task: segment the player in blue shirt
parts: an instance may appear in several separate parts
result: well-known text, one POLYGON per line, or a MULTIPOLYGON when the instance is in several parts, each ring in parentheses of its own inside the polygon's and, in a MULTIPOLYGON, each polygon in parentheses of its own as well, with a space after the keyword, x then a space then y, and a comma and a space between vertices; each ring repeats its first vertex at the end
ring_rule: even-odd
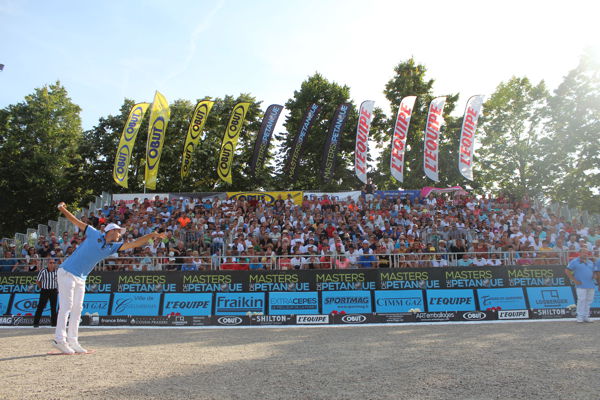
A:
POLYGON ((99 261, 119 251, 142 246, 152 239, 163 239, 166 234, 154 232, 145 235, 130 243, 125 243, 121 240, 121 236, 126 230, 113 223, 109 223, 104 230, 104 234, 78 219, 66 209, 65 203, 61 202, 58 207, 61 213, 71 222, 84 232, 86 239, 77 248, 61 265, 57 273, 57 277, 59 293, 59 310, 55 334, 55 338, 52 342, 53 346, 65 354, 82 353, 88 352, 78 344, 78 331, 85 290, 85 283, 87 276, 99 261), (67 334, 67 319, 69 321, 67 334))
POLYGON ((575 258, 570 262, 565 270, 567 277, 576 285, 577 301, 577 322, 592 322, 589 317, 590 313, 590 307, 593 301, 595 288, 594 279, 600 284, 600 272, 591 259, 590 260, 591 253, 587 250, 582 249, 579 257, 575 258))

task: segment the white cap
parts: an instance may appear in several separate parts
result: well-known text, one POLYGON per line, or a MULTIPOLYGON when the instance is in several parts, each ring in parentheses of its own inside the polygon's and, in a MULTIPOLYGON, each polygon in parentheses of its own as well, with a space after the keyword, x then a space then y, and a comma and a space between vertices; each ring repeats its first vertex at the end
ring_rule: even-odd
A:
POLYGON ((123 234, 126 232, 126 229, 121 227, 118 225, 114 223, 109 223, 104 229, 105 232, 109 232, 111 230, 118 229, 122 235, 123 234))

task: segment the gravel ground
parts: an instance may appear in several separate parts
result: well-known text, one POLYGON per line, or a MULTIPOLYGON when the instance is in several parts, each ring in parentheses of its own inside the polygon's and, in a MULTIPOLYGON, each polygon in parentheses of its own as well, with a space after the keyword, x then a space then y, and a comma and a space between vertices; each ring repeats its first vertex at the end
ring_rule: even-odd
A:
POLYGON ((81 329, 80 343, 98 351, 94 354, 77 356, 47 356, 52 331, 47 328, 0 329, 0 399, 342 399, 600 399, 600 324, 577 324, 567 321, 493 324, 370 326, 276 329, 81 329))

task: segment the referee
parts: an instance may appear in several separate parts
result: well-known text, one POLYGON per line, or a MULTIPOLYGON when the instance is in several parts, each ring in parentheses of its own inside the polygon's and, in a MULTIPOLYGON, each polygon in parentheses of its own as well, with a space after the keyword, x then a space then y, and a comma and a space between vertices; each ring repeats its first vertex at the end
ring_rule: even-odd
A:
POLYGON ((48 300, 50 301, 51 315, 51 325, 56 327, 57 319, 57 306, 58 288, 57 277, 56 262, 52 257, 48 261, 47 266, 38 273, 37 280, 37 286, 41 289, 40 296, 33 323, 33 327, 35 328, 39 327, 40 318, 48 300))

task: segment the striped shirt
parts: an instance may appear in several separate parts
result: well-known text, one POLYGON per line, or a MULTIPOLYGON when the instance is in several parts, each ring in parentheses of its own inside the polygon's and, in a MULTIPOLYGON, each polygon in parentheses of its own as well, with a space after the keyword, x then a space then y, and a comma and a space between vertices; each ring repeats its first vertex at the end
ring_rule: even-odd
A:
POLYGON ((50 272, 47 268, 43 268, 38 274, 37 279, 41 284, 41 289, 58 289, 57 276, 57 270, 50 272))

